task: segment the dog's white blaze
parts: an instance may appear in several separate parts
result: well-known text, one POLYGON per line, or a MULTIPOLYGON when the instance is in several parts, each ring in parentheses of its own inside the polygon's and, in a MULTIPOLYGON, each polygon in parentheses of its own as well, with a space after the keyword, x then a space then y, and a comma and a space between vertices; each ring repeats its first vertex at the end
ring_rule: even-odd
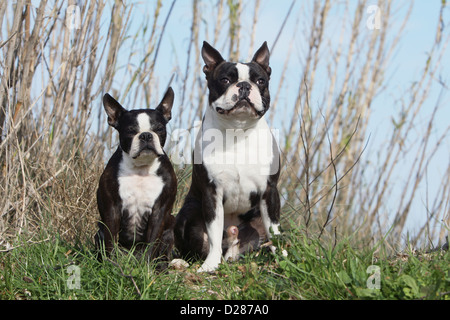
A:
POLYGON ((139 125, 140 132, 148 132, 151 130, 150 117, 144 111, 137 116, 138 125, 139 125))
POLYGON ((238 71, 238 82, 246 81, 250 81, 250 75, 249 70, 250 72, 249 66, 239 63, 238 64, 237 62, 236 67, 238 71))
POLYGON ((164 184, 162 179, 156 173, 160 165, 159 159, 155 159, 150 166, 142 167, 135 167, 132 159, 124 153, 123 160, 120 164, 118 173, 119 189, 119 195, 122 200, 122 210, 128 210, 130 220, 127 232, 138 241, 143 235, 136 232, 136 225, 140 224, 142 218, 145 213, 150 214, 155 201, 159 196, 162 190, 164 184))

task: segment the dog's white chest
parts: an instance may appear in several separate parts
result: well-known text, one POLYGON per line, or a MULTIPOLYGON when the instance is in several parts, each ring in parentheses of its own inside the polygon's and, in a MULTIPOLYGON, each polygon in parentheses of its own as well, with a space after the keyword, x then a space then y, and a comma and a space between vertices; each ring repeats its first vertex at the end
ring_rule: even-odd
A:
POLYGON ((255 166, 243 165, 227 165, 220 167, 214 165, 212 166, 208 166, 208 171, 213 177, 218 189, 222 191, 223 197, 225 201, 223 205, 225 214, 242 214, 251 209, 251 195, 255 193, 261 193, 265 190, 267 183, 267 176, 259 174, 258 170, 255 166))
POLYGON ((163 187, 163 182, 161 178, 156 175, 156 171, 159 167, 159 161, 156 159, 150 167, 130 167, 125 161, 121 163, 118 174, 119 188, 119 192, 122 202, 122 212, 127 211, 128 215, 128 227, 130 232, 138 232, 136 226, 140 224, 144 214, 150 215, 155 201, 159 196, 163 187))
POLYGON ((251 194, 262 194, 265 190, 267 186, 267 178, 271 174, 272 166, 275 157, 272 146, 273 142, 271 132, 266 122, 262 119, 256 127, 246 130, 234 129, 232 130, 228 129, 224 131, 214 129, 208 132, 212 128, 206 119, 203 134, 203 139, 212 142, 203 144, 202 156, 204 164, 208 172, 209 179, 215 183, 218 190, 221 191, 224 199, 224 214, 241 214, 246 212, 251 209, 251 194))

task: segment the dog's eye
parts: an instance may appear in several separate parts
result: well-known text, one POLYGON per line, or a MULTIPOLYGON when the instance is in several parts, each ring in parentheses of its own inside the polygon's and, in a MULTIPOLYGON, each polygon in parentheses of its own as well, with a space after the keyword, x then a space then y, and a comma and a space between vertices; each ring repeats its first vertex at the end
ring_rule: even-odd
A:
POLYGON ((164 133, 164 127, 156 127, 158 128, 154 128, 153 131, 158 134, 160 134, 164 133))
POLYGON ((220 81, 221 83, 226 85, 230 83, 230 80, 227 78, 222 78, 220 81))
POLYGON ((266 82, 265 79, 261 78, 256 81, 257 85, 261 85, 259 86, 265 85, 266 82))

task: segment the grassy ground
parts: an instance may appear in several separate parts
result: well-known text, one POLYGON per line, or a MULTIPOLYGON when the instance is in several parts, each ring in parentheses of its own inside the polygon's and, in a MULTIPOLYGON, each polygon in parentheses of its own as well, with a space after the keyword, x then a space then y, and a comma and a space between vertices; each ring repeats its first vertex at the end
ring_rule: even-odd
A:
POLYGON ((111 258, 98 261, 93 244, 87 240, 75 246, 56 237, 42 237, 41 242, 26 243, 0 255, 0 299, 170 299, 202 300, 207 299, 445 299, 450 300, 450 253, 438 251, 429 254, 410 252, 382 258, 383 246, 373 250, 352 250, 349 239, 341 240, 333 247, 325 248, 317 241, 311 241, 299 232, 290 230, 276 245, 287 249, 289 254, 287 258, 262 250, 245 256, 239 262, 222 264, 215 274, 197 274, 198 262, 185 269, 179 270, 172 268, 156 272, 156 264, 137 259, 131 254, 122 252, 111 258))

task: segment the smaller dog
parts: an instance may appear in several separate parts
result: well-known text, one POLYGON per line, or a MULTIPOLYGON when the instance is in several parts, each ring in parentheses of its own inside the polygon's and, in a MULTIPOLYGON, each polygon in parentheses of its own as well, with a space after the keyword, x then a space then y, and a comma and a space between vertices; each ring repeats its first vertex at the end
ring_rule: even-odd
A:
POLYGON ((170 161, 163 149, 166 138, 166 125, 171 118, 171 111, 174 99, 174 91, 169 87, 162 100, 156 109, 143 109, 127 111, 109 94, 105 94, 103 98, 103 104, 108 117, 108 124, 119 132, 120 144, 108 163, 100 179, 97 194, 98 207, 102 222, 99 225, 99 230, 95 238, 98 248, 103 241, 108 254, 112 250, 115 242, 129 250, 134 244, 142 249, 150 245, 147 255, 151 258, 163 256, 170 258, 174 240, 173 229, 175 219, 171 213, 177 190, 177 181, 175 173, 170 161))

